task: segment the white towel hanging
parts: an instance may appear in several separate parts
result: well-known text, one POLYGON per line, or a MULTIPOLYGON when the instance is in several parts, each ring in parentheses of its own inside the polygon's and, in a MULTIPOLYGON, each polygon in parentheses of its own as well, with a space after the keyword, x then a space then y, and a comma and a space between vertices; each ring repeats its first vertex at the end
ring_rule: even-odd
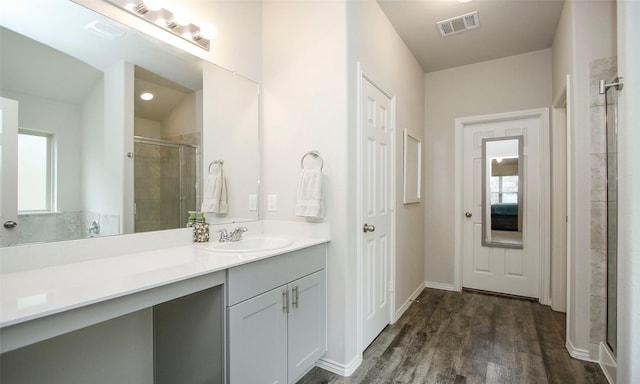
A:
POLYGON ((322 159, 317 151, 310 151, 305 154, 301 161, 301 171, 297 194, 297 200, 295 210, 295 216, 315 218, 324 218, 323 188, 322 159), (304 168, 304 160, 307 155, 311 155, 315 158, 320 159, 321 165, 319 168, 311 169, 304 168))
POLYGON ((211 213, 224 214, 228 212, 227 193, 226 182, 222 166, 222 161, 216 161, 209 166, 209 173, 207 177, 203 194, 203 199, 201 209, 202 212, 207 212, 211 213), (211 174, 211 167, 214 163, 219 165, 219 172, 215 174, 211 174))

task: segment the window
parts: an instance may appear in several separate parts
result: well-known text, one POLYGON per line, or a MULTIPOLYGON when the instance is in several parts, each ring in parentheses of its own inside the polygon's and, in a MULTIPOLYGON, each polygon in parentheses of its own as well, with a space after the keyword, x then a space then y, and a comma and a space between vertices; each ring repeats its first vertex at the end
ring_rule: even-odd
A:
POLYGON ((53 210, 52 198, 53 194, 53 166, 52 135, 45 133, 24 130, 20 130, 18 136, 18 211, 49 211, 53 210))
POLYGON ((490 178, 491 198, 491 204, 502 203, 518 203, 518 175, 512 176, 493 176, 490 178))

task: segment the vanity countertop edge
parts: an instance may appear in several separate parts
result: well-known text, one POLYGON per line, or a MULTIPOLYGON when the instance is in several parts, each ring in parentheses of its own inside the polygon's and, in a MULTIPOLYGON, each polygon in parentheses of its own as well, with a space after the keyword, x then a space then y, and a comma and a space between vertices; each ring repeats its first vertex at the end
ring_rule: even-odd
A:
POLYGON ((196 288, 222 284, 225 280, 214 276, 219 271, 223 276, 226 269, 329 242, 329 238, 323 237, 287 236, 292 242, 289 246, 273 250, 243 253, 232 253, 214 252, 205 249, 206 244, 195 244, 120 255, 35 269, 0 274, 0 330, 6 336, 8 331, 21 327, 30 322, 37 323, 48 317, 53 317, 120 299, 145 300, 144 296, 157 289, 166 289, 172 285, 189 283, 196 288))

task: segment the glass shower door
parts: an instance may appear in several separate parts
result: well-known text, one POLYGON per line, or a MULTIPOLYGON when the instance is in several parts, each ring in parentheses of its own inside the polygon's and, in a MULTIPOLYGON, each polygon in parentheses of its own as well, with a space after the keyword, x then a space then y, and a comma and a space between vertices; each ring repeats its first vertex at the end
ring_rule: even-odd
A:
POLYGON ((156 140, 136 138, 134 145, 134 184, 135 214, 135 232, 142 232, 185 227, 189 210, 196 210, 196 159, 197 149, 193 146, 156 140))

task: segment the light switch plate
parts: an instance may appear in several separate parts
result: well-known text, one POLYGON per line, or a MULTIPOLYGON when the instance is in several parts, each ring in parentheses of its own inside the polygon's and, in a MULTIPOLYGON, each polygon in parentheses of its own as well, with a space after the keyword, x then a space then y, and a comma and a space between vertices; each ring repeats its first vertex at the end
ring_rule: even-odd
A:
POLYGON ((267 210, 270 211, 276 211, 277 209, 277 196, 274 194, 272 194, 267 196, 267 210))
POLYGON ((257 211, 257 195, 253 194, 254 195, 249 195, 248 203, 248 207, 249 211, 257 211))

